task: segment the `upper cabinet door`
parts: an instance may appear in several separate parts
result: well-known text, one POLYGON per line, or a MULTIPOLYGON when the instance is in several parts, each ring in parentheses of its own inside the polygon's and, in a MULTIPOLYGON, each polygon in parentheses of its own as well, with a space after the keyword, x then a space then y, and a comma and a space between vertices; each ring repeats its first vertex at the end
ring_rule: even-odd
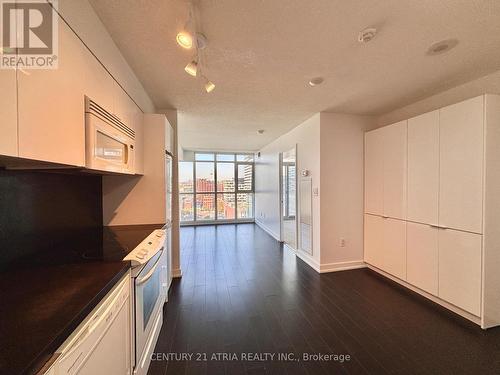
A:
POLYGON ((384 154, 383 133, 382 129, 378 129, 365 133, 365 212, 370 214, 383 215, 383 170, 384 154))
POLYGON ((114 113, 114 97, 115 81, 96 58, 87 50, 85 54, 85 64, 86 72, 85 74, 86 78, 84 84, 84 94, 110 113, 114 113))
POLYGON ((484 98, 482 96, 440 109, 440 178, 439 201, 439 225, 451 228, 474 232, 482 233, 483 166, 484 150, 484 135, 483 118, 484 98))
POLYGON ((383 174, 383 196, 384 216, 401 219, 406 219, 407 189, 407 121, 404 121, 382 128, 384 151, 383 174))
POLYGON ((1 133, 0 140, 0 155, 14 156, 18 156, 17 111, 16 75, 16 69, 0 69, 0 86, 2 90, 2 94, 0 96, 0 129, 1 133))
POLYGON ((407 214, 408 220, 422 223, 438 225, 439 169, 439 111, 434 111, 408 120, 408 210, 407 214))
POLYGON ((85 78, 85 50, 83 44, 62 20, 58 18, 59 32, 59 45, 58 68, 53 70, 30 70, 28 75, 20 72, 18 76, 19 152, 20 157, 77 166, 85 166, 84 82, 85 78))

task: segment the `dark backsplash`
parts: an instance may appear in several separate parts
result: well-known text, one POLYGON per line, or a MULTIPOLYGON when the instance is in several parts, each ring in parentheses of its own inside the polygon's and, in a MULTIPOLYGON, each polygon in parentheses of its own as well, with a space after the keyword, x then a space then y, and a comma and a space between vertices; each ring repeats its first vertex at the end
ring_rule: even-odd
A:
POLYGON ((72 257, 76 252, 80 253, 82 250, 99 248, 102 241, 102 176, 26 171, 12 171, 0 170, 0 269, 14 263, 27 263, 31 263, 35 260, 43 263, 54 261, 53 257, 72 257))

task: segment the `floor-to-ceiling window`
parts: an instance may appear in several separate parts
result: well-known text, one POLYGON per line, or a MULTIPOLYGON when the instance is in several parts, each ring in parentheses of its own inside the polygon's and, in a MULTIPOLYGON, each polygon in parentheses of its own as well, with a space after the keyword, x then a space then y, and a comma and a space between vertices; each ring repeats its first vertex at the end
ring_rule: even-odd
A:
POLYGON ((183 161, 179 163, 180 219, 183 224, 237 221, 251 221, 254 217, 254 154, 194 152, 194 161, 183 161))

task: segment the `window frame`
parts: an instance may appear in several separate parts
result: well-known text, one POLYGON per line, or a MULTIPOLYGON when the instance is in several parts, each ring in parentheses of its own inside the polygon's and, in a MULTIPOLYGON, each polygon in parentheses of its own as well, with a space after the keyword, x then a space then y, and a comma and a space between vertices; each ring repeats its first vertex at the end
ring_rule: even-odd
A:
POLYGON ((181 221, 180 225, 202 225, 224 223, 251 222, 255 222, 255 156, 253 153, 235 152, 219 152, 195 151, 192 162, 193 176, 193 193, 183 193, 183 195, 191 194, 193 198, 193 221, 181 221), (196 163, 213 163, 214 167, 214 192, 197 192, 196 163), (234 192, 219 191, 218 185, 217 164, 233 164, 234 168, 234 192), (197 220, 197 194, 204 195, 212 195, 214 199, 214 220, 197 220), (218 202, 217 200, 218 194, 230 194, 234 196, 235 208, 235 219, 218 219, 218 202), (251 165, 252 170, 251 190, 239 190, 238 165, 251 165), (250 194, 252 199, 251 218, 238 218, 238 194, 250 194), (214 154, 213 161, 203 160, 197 160, 196 154, 214 154), (233 161, 218 161, 216 156, 221 155, 234 155, 233 161), (252 161, 237 161, 237 155, 252 155, 252 161))

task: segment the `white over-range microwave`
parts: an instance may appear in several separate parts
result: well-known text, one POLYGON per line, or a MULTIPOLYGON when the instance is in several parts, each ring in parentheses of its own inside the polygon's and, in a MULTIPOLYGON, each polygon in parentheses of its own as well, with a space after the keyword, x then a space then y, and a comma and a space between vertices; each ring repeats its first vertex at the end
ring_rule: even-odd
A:
POLYGON ((85 96, 85 117, 86 139, 86 167, 90 169, 108 172, 124 173, 131 174, 135 174, 134 163, 135 137, 135 131, 122 122, 119 118, 107 111, 91 99, 85 96))

